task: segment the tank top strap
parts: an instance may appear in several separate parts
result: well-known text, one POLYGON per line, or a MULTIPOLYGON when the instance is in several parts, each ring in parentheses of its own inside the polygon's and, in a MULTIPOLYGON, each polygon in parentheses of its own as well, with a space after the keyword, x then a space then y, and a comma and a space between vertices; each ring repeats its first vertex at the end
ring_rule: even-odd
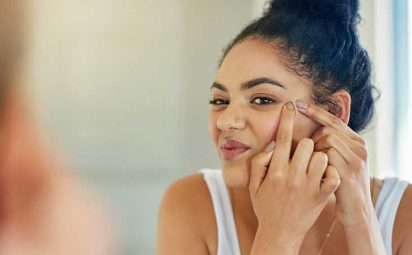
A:
POLYGON ((240 255, 240 251, 236 229, 232 208, 228 191, 223 179, 222 171, 219 169, 202 169, 198 171, 202 173, 210 193, 214 209, 215 216, 217 225, 218 235, 218 248, 217 255, 240 255))
POLYGON ((378 196, 375 207, 375 211, 380 225, 380 228, 386 251, 387 255, 392 255, 392 244, 393 228, 395 221, 396 214, 403 194, 409 183, 396 177, 388 177, 383 180, 383 184, 378 196))

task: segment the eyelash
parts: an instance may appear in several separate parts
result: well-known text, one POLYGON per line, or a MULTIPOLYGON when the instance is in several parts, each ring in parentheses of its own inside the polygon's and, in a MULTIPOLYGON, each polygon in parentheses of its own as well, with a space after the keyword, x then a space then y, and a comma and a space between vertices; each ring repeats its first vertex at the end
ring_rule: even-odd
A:
MULTIPOLYGON (((251 102, 252 102, 257 99, 266 100, 272 101, 270 103, 266 103, 256 104, 259 105, 267 105, 276 103, 276 100, 272 99, 268 97, 256 97, 251 100, 251 102)), ((209 101, 209 104, 214 105, 218 105, 216 106, 224 105, 221 103, 217 103, 220 101, 226 101, 227 103, 227 100, 221 99, 213 99, 209 101)))

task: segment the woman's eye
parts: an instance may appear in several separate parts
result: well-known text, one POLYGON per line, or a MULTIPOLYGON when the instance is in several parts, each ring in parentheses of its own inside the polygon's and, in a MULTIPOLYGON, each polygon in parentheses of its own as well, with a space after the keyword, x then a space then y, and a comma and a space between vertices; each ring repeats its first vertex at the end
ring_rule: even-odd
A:
POLYGON ((219 99, 213 99, 209 101, 209 104, 214 105, 219 105, 228 104, 228 101, 227 100, 219 99))
POLYGON ((273 99, 266 97, 257 97, 253 99, 252 98, 252 103, 254 102, 259 105, 264 105, 271 104, 275 102, 273 99))
MULTIPOLYGON (((272 104, 276 102, 275 100, 267 97, 257 97, 253 99, 252 99, 251 103, 253 103, 259 105, 267 105, 272 104)), ((214 105, 225 105, 229 104, 229 102, 228 100, 220 99, 211 99, 210 101, 209 99, 209 104, 214 105)))

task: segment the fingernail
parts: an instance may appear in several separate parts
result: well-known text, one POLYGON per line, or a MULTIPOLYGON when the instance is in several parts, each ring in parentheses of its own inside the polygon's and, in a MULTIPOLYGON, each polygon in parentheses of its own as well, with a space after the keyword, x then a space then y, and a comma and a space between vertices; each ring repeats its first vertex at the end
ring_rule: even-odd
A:
POLYGON ((288 102, 286 105, 289 110, 294 110, 295 107, 294 106, 293 102, 288 102))
POLYGON ((301 100, 297 100, 296 103, 297 108, 304 111, 308 108, 309 104, 301 100))
POLYGON ((274 149, 275 145, 275 141, 273 141, 266 147, 265 152, 270 152, 274 149))

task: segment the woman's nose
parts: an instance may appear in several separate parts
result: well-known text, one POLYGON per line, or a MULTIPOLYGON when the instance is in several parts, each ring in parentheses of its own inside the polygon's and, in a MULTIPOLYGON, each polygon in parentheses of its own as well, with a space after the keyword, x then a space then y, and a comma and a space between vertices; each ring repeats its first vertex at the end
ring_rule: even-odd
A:
POLYGON ((229 105, 219 117, 217 120, 217 127, 221 130, 225 132, 229 132, 233 129, 243 129, 245 126, 245 121, 243 113, 243 110, 239 107, 234 106, 232 107, 229 105))

